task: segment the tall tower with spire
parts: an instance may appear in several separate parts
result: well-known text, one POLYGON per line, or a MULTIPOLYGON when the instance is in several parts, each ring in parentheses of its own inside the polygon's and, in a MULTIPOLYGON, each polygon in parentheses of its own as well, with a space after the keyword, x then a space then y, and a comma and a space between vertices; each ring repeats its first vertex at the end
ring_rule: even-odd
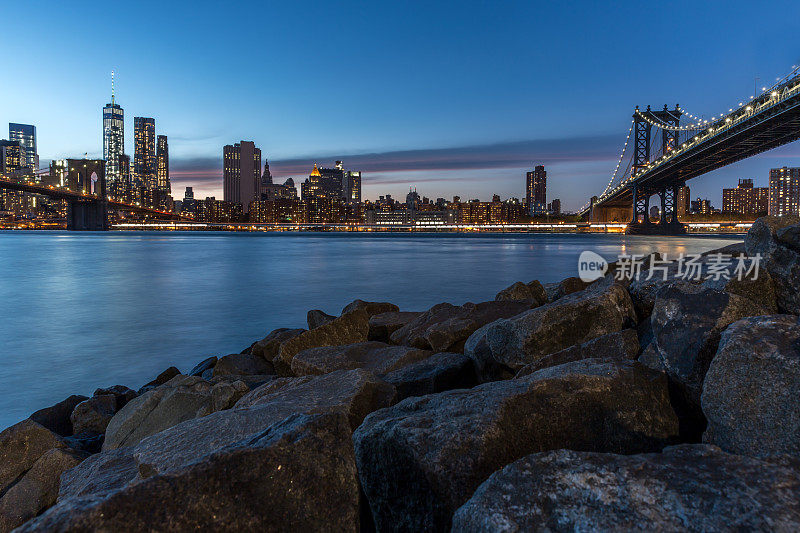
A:
POLYGON ((123 177, 120 166, 120 159, 124 152, 124 111, 120 105, 116 104, 115 99, 114 72, 111 72, 111 101, 103 109, 103 157, 106 162, 105 173, 108 186, 112 195, 118 197, 127 191, 127 184, 123 182, 123 177))

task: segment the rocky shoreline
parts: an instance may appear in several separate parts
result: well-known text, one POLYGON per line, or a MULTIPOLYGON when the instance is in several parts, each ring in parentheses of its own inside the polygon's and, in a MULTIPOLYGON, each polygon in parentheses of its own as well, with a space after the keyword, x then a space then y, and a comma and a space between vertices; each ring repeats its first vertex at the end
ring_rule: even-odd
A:
POLYGON ((494 301, 458 306, 443 303, 421 312, 402 311, 391 303, 353 301, 337 316, 309 310, 307 329, 276 329, 240 353, 206 359, 184 374, 173 366, 136 391, 120 385, 99 389, 91 397, 71 396, 0 433, 0 531, 183 531, 188 530, 383 531, 800 530, 800 219, 764 217, 754 224, 744 242, 704 255, 700 263, 709 267, 717 253, 732 254, 747 266, 760 265, 758 279, 729 277, 681 280, 679 262, 662 265, 666 275, 617 280, 618 263, 594 283, 569 278, 554 284, 519 282, 501 291, 494 301))

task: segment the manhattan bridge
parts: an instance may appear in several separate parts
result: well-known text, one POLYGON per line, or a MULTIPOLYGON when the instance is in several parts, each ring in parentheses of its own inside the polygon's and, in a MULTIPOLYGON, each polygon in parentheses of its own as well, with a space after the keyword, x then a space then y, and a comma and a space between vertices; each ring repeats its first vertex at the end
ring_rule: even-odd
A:
POLYGON ((719 168, 796 140, 800 137, 800 67, 796 67, 790 74, 722 114, 703 120, 677 105, 670 110, 665 104, 661 110, 635 108, 629 132, 616 167, 604 190, 580 209, 579 214, 593 222, 628 222, 628 234, 677 234, 686 231, 677 218, 678 191, 687 181, 719 168), (650 199, 656 195, 660 203, 660 220, 654 224, 649 217, 650 199))

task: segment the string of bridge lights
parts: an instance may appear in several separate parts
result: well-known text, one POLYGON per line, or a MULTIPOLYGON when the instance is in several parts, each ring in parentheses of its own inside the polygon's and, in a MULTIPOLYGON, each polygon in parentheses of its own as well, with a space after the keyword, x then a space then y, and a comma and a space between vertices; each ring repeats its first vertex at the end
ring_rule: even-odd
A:
POLYGON ((605 195, 608 191, 616 178, 625 155, 630 138, 632 134, 635 122, 634 120, 631 120, 631 125, 628 133, 618 162, 610 180, 608 184, 603 192, 601 196, 605 195))

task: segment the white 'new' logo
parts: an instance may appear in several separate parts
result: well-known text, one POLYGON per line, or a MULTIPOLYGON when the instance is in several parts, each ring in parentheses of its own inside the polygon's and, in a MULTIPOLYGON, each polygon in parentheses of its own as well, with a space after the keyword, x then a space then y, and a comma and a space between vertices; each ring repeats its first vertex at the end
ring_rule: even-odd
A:
POLYGON ((601 256, 594 252, 586 250, 582 252, 579 258, 578 265, 578 273, 581 280, 585 282, 591 282, 604 276, 608 268, 608 262, 601 256))

